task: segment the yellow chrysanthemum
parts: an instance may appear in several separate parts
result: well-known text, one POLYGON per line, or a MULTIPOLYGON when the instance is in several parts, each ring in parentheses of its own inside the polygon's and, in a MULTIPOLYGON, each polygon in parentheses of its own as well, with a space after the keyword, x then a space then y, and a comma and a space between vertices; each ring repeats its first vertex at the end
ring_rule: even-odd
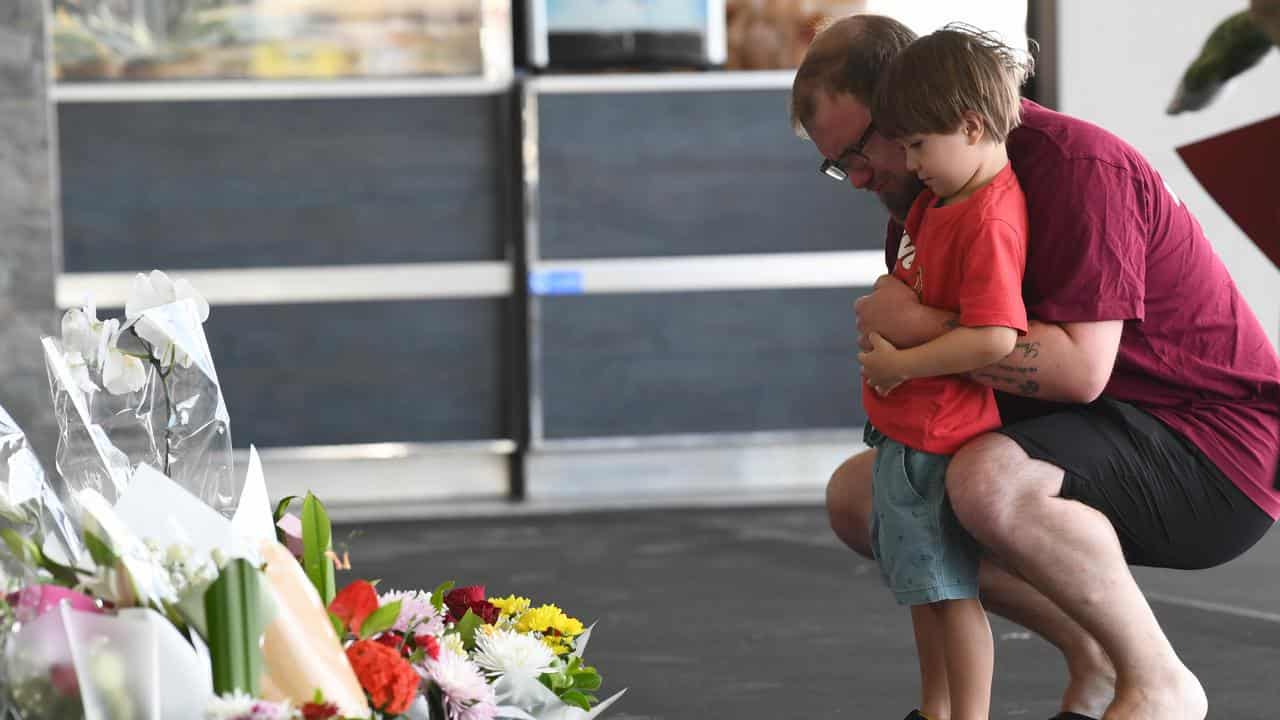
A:
POLYGON ((558 636, 548 635, 542 637, 542 642, 557 655, 563 655, 568 653, 571 649, 567 638, 558 636))
POLYGON ((581 634, 584 630, 583 624, 580 620, 561 614, 553 623, 553 629, 562 635, 570 637, 575 637, 581 634))
POLYGON ((503 598, 489 598, 489 603, 498 608, 502 615, 514 616, 518 615, 526 610, 530 607, 531 603, 530 599, 513 595, 503 598))
POLYGON ((564 616, 562 612, 556 605, 544 605, 524 612, 519 618, 516 627, 519 632, 545 632, 553 628, 558 619, 564 616))

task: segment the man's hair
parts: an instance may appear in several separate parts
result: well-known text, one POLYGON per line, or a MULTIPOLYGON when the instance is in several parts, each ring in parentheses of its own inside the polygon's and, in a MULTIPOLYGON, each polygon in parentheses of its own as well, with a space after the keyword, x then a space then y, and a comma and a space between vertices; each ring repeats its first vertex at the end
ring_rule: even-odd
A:
POLYGON ((940 30, 920 38, 894 57, 885 70, 873 100, 872 116, 878 132, 891 140, 915 134, 937 134, 954 132, 962 126, 965 112, 975 113, 982 120, 987 139, 1002 143, 1020 121, 1020 88, 1033 71, 1034 63, 1030 54, 1005 45, 996 35, 962 24, 950 24, 940 30))
POLYGON ((791 94, 791 124, 796 133, 804 136, 808 125, 815 113, 819 93, 831 96, 847 93, 870 108, 882 74, 893 58, 916 39, 916 35, 905 25, 889 17, 871 14, 857 14, 834 21, 820 30, 808 49, 796 73, 791 94))

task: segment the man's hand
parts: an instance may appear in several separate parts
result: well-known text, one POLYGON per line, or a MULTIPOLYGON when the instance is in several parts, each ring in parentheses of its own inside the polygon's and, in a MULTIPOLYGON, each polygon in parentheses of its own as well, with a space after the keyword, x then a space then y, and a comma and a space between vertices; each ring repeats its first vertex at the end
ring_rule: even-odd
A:
POLYGON ((868 338, 873 332, 883 335, 899 324, 904 310, 920 303, 915 291, 892 275, 882 275, 876 281, 870 294, 859 297, 854 306, 859 336, 859 348, 865 352, 871 351, 873 347, 868 338))
POLYGON ((901 352, 875 331, 865 337, 872 350, 858 353, 858 359, 862 366, 862 374, 871 386, 881 395, 886 395, 907 379, 901 359, 901 352))

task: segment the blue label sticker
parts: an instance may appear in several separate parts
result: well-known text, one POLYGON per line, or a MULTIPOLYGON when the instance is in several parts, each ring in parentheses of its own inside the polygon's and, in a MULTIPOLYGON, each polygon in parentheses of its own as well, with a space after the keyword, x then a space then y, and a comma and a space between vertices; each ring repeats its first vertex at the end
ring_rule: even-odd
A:
POLYGON ((550 271, 534 271, 529 273, 529 282, 530 292, 534 295, 574 295, 584 293, 582 271, 572 270, 552 270, 550 271))

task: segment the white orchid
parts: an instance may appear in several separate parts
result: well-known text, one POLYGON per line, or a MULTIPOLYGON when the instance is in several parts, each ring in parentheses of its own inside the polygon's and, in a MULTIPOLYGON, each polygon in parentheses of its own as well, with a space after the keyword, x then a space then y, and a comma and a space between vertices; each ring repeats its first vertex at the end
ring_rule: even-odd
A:
POLYGON ((195 305, 197 316, 202 324, 209 316, 209 304, 186 279, 173 281, 162 271, 154 270, 149 274, 137 274, 133 281, 125 307, 126 320, 137 320, 135 327, 137 334, 150 344, 154 356, 163 363, 175 362, 184 367, 190 367, 193 361, 186 353, 174 346, 170 336, 143 316, 146 310, 185 300, 191 300, 195 305))
POLYGON ((120 336, 119 321, 113 318, 103 323, 103 328, 99 337, 101 342, 99 356, 102 361, 102 372, 103 384, 108 392, 119 395, 137 391, 145 385, 147 380, 147 371, 142 359, 119 350, 118 343, 120 336))
POLYGON ((61 322, 62 344, 66 362, 79 389, 84 392, 95 392, 100 389, 90 371, 101 371, 103 385, 113 394, 122 394, 140 390, 146 384, 146 369, 142 359, 119 350, 120 324, 116 319, 101 321, 96 317, 96 309, 90 302, 81 308, 72 308, 64 314, 61 322))
POLYGON ((94 363, 99 347, 99 334, 101 326, 96 316, 96 308, 87 301, 83 308, 71 308, 62 316, 61 331, 63 348, 66 353, 79 353, 86 363, 94 363))

